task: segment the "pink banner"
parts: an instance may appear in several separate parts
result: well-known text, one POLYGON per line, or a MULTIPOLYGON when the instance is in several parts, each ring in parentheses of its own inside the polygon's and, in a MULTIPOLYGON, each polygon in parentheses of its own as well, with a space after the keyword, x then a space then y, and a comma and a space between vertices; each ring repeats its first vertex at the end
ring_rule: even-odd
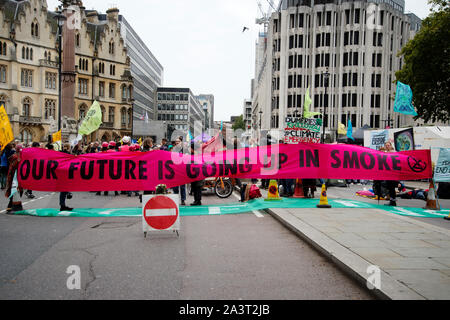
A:
POLYGON ((394 153, 387 153, 352 145, 299 144, 301 145, 280 145, 233 150, 211 154, 187 155, 164 151, 101 153, 74 156, 59 152, 32 148, 23 150, 18 175, 22 188, 39 191, 70 191, 74 192, 97 191, 132 191, 153 190, 160 183, 172 187, 212 177, 260 178, 267 179, 288 179, 301 178, 389 180, 414 180, 432 178, 431 154, 429 150, 423 150, 394 153))

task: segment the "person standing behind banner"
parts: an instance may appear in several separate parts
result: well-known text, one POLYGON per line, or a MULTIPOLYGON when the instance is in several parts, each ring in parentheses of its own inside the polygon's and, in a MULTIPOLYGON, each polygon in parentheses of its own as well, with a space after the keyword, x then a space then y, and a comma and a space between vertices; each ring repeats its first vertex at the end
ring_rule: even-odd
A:
MULTIPOLYGON (((60 192, 59 202, 60 206, 60 211, 72 211, 73 209, 74 208, 67 207, 66 204, 66 200, 69 196, 69 194, 71 199, 71 196, 69 192, 60 192)), ((63 149, 62 153, 70 154, 70 145, 68 145, 66 144, 63 149)))
POLYGON ((124 136, 122 140, 123 143, 121 147, 120 146, 120 151, 122 152, 126 152, 130 151, 130 143, 131 141, 130 137, 126 136, 124 136))
MULTIPOLYGON (((182 185, 172 188, 175 194, 177 194, 181 193, 181 205, 185 206, 186 194, 186 185, 182 185)), ((175 145, 172 150, 172 152, 176 152, 182 154, 183 154, 183 147, 182 142, 178 137, 175 141, 175 145)))
MULTIPOLYGON (((116 153, 116 142, 112 141, 108 143, 107 142, 103 143, 102 147, 103 147, 106 149, 107 146, 107 150, 106 153, 116 153)), ((104 196, 108 196, 109 194, 109 192, 108 191, 104 191, 104 196)), ((118 196, 119 194, 119 192, 117 191, 115 191, 115 196, 118 196)), ((97 191, 96 195, 100 195, 102 193, 98 192, 97 191)))
MULTIPOLYGON (((109 144, 107 142, 103 142, 102 145, 101 153, 106 153, 108 152, 109 144)), ((97 194, 95 195, 100 196, 101 194, 101 192, 99 191, 95 193, 97 194)))
MULTIPOLYGON (((191 184, 192 191, 194 196, 194 202, 190 205, 193 206, 200 206, 203 204, 201 203, 202 197, 202 191, 204 183, 204 180, 199 180, 201 181, 196 181, 192 183, 191 184)), ((191 145, 191 155, 194 156, 195 154, 195 150, 201 150, 201 148, 199 145, 192 142, 191 145)))
POLYGON ((142 152, 146 152, 155 150, 156 148, 153 143, 153 139, 152 138, 148 138, 143 141, 142 152))
POLYGON ((161 141, 161 145, 159 149, 160 150, 164 151, 168 151, 168 148, 167 139, 163 138, 161 141))
POLYGON ((21 211, 23 210, 22 203, 20 199, 23 193, 23 190, 16 176, 21 158, 21 154, 23 146, 18 143, 15 147, 15 152, 11 153, 8 159, 8 164, 9 166, 7 179, 5 196, 9 199, 9 203, 7 209, 7 213, 12 212, 21 211))
MULTIPOLYGON (((396 188, 398 187, 399 183, 399 181, 393 180, 389 180, 387 181, 386 181, 389 194, 389 204, 387 204, 385 205, 392 206, 396 206, 396 188)), ((386 152, 390 153, 391 152, 395 152, 395 150, 392 145, 390 141, 389 141, 385 143, 385 146, 386 152)))
MULTIPOLYGON (((270 179, 262 179, 260 188, 263 189, 268 189, 270 183, 270 179)), ((271 139, 272 139, 270 134, 268 134, 266 138, 266 144, 269 149, 271 145, 271 139)))

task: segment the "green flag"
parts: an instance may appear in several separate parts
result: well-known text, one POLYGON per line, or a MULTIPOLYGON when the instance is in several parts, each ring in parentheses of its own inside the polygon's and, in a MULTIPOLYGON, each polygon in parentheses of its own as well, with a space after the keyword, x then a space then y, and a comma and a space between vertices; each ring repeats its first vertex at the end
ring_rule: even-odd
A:
POLYGON ((303 114, 304 118, 311 118, 317 115, 321 115, 320 114, 319 112, 310 112, 309 106, 311 105, 312 101, 310 97, 309 90, 309 86, 308 88, 305 97, 304 108, 304 112, 303 114))
POLYGON ((99 128, 102 123, 102 113, 101 108, 98 102, 94 101, 81 125, 79 129, 79 135, 88 135, 95 131, 99 128))

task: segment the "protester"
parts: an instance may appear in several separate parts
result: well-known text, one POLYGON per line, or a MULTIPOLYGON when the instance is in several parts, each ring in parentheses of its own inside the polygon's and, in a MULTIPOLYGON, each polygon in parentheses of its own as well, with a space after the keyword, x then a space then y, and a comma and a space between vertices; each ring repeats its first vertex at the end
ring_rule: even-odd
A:
POLYGON ((122 152, 126 152, 130 151, 130 148, 131 138, 127 136, 124 136, 122 140, 122 144, 123 143, 119 150, 122 152))
POLYGON ((161 145, 159 149, 163 151, 168 151, 167 139, 165 138, 164 137, 161 141, 161 145))
MULTIPOLYGON (((186 196, 186 186, 184 185, 180 185, 182 186, 179 186, 172 188, 175 194, 180 194, 181 192, 181 205, 185 206, 186 196)), ((172 152, 176 152, 182 154, 183 154, 183 148, 182 141, 179 137, 175 140, 175 144, 173 148, 172 152)))
MULTIPOLYGON (((72 211, 73 209, 74 208, 67 207, 66 204, 66 200, 67 198, 71 198, 71 194, 68 192, 60 192, 59 202, 60 206, 60 211, 72 211)), ((70 154, 70 144, 65 144, 63 149, 62 152, 68 154, 70 154)), ((52 146, 52 147, 54 146, 50 145, 48 146, 52 146)))
POLYGON ((154 146, 152 138, 148 138, 144 140, 142 148, 142 151, 145 152, 151 151, 156 149, 156 146, 154 146))
MULTIPOLYGON (((139 151, 139 145, 136 144, 132 144, 129 149, 130 152, 134 152, 139 151)), ((128 197, 131 197, 133 192, 135 193, 135 196, 140 197, 140 195, 139 191, 128 191, 128 197)))
POLYGON ((11 144, 6 145, 6 146, 1 154, 0 169, 0 174, 1 188, 3 191, 6 187, 6 183, 8 174, 9 165, 8 162, 8 158, 14 153, 12 144, 11 144))
MULTIPOLYGON (((32 190, 26 190, 25 193, 26 197, 30 199, 34 199, 35 197, 32 192, 32 190)), ((36 142, 33 142, 31 146, 33 148, 38 148, 40 147, 40 143, 36 142)))
POLYGON ((23 211, 22 202, 19 200, 23 193, 23 190, 18 180, 16 175, 19 165, 21 158, 21 154, 23 146, 18 143, 15 147, 15 152, 11 153, 8 159, 8 173, 6 185, 6 190, 5 195, 9 200, 7 209, 7 213, 19 211, 23 211))
POLYGON ((83 152, 81 144, 83 142, 79 141, 73 148, 72 150, 72 154, 78 156, 82 154, 83 152))
MULTIPOLYGON (((116 147, 117 146, 116 142, 112 141, 108 142, 110 143, 104 142, 102 145, 102 150, 106 149, 105 153, 115 153, 117 152, 116 147)), ((104 191, 104 196, 108 196, 109 194, 109 192, 108 191, 104 191)), ((115 191, 115 196, 117 196, 119 195, 119 191, 115 191)), ((101 195, 101 192, 97 192, 96 195, 101 195)))
MULTIPOLYGON (((191 182, 191 187, 194 197, 194 202, 190 205, 193 206, 199 206, 203 204, 201 203, 202 197, 202 191, 204 183, 204 180, 199 180, 201 181, 196 181, 192 183, 191 182)), ((201 148, 199 144, 197 144, 191 143, 191 156, 195 155, 195 150, 201 150, 201 148)))
MULTIPOLYGON (((389 194, 389 204, 385 204, 387 205, 390 206, 396 206, 396 190, 395 190, 398 186, 400 182, 395 180, 388 180, 390 181, 386 181, 387 187, 389 194)), ((385 143, 385 146, 386 152, 395 152, 395 150, 392 145, 390 141, 389 141, 385 143)))

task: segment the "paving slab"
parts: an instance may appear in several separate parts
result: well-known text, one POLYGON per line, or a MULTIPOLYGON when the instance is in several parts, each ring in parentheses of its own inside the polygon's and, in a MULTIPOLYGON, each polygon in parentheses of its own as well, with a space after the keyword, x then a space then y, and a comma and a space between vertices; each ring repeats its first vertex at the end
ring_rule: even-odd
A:
POLYGON ((266 211, 332 261, 364 286, 368 285, 368 281, 373 279, 373 267, 379 268, 381 284, 378 288, 370 287, 375 295, 382 299, 419 300, 425 300, 450 299, 450 234, 449 230, 421 222, 411 218, 376 209, 346 208, 318 209, 288 209, 275 208, 266 211))

